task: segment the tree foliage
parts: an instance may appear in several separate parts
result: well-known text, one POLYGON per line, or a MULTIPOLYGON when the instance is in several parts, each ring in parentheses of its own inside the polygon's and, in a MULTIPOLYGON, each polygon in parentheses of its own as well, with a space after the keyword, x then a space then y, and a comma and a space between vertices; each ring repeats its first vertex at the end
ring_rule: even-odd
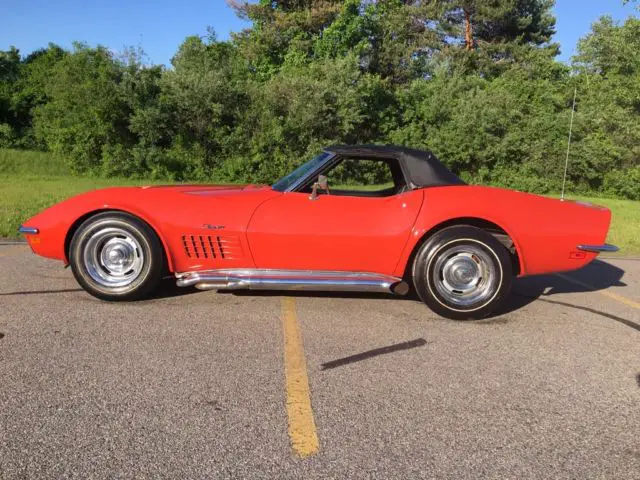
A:
POLYGON ((76 44, 70 52, 52 44, 23 58, 15 47, 0 53, 0 146, 47 149, 67 159, 73 171, 104 175, 206 180, 271 182, 329 143, 394 143, 430 149, 465 179, 544 193, 560 189, 574 88, 578 95, 568 181, 573 188, 640 199, 640 20, 632 17, 621 25, 604 16, 578 44, 578 53, 569 66, 557 61, 558 45, 552 42, 555 26, 551 0, 262 0, 254 1, 232 0, 237 13, 251 21, 251 27, 220 42, 212 31, 207 37, 188 37, 178 48, 170 67, 145 65, 139 51, 118 57, 107 48, 76 44))

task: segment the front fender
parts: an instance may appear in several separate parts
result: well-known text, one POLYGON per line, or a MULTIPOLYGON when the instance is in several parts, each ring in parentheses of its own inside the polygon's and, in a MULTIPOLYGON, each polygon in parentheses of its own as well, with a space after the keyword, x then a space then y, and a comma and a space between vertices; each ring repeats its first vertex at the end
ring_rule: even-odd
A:
POLYGON ((257 206, 268 199, 282 194, 267 187, 247 186, 199 186, 179 185, 164 187, 119 187, 93 191, 70 198, 47 209, 25 222, 24 227, 39 228, 39 234, 26 236, 36 254, 66 262, 65 243, 75 227, 92 213, 109 210, 123 211, 135 216, 146 222, 157 234, 163 244, 171 271, 192 271, 215 268, 249 268, 255 266, 246 237, 246 227, 257 206), (217 241, 227 243, 225 251, 234 253, 226 256, 191 255, 185 250, 184 241, 186 235, 193 239, 211 235, 218 237, 217 241))
POLYGON ((69 235, 87 218, 93 214, 105 211, 119 211, 128 213, 139 218, 148 224, 155 232, 160 240, 167 255, 167 260, 170 271, 173 271, 173 259, 162 231, 156 223, 149 209, 144 207, 144 203, 136 201, 137 196, 134 188, 112 188, 92 191, 72 197, 48 208, 26 221, 24 225, 37 228, 39 233, 35 235, 27 235, 27 239, 33 251, 41 256, 58 260, 68 263, 66 248, 69 240, 69 235))

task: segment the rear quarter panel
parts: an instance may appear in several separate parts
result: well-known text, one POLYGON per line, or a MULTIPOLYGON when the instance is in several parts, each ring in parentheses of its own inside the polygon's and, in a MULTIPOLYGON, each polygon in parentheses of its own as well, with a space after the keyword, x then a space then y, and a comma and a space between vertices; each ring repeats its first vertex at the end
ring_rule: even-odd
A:
POLYGON ((449 186, 425 189, 425 199, 409 241, 395 273, 399 276, 404 271, 413 251, 425 235, 444 222, 454 219, 470 217, 489 221, 501 227, 513 240, 519 257, 521 276, 571 270, 580 268, 595 258, 596 254, 577 251, 577 244, 601 244, 605 242, 611 216, 610 211, 602 207, 582 205, 578 203, 558 200, 520 192, 497 188, 476 186, 449 186))

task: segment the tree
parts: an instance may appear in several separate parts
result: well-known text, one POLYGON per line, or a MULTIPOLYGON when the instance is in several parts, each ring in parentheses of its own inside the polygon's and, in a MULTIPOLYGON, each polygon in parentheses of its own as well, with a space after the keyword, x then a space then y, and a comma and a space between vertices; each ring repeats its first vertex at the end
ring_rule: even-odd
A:
POLYGON ((172 113, 171 122, 175 139, 172 156, 186 170, 185 174, 202 178, 210 177, 213 170, 220 167, 221 159, 225 157, 228 151, 235 150, 232 144, 238 125, 238 119, 248 105, 245 74, 242 70, 244 64, 239 60, 236 47, 230 43, 217 41, 213 32, 206 43, 200 37, 190 37, 185 40, 172 60, 174 70, 165 72, 161 81, 163 96, 162 101, 165 108, 172 113))
POLYGON ((44 146, 37 144, 32 127, 34 114, 37 107, 46 104, 49 100, 46 91, 46 86, 53 68, 67 53, 56 44, 49 44, 48 48, 37 49, 20 62, 19 76, 16 82, 15 92, 10 103, 15 116, 15 128, 21 138, 20 145, 31 148, 44 146))
POLYGON ((592 26, 592 32, 579 41, 577 54, 573 61, 573 66, 580 83, 579 108, 577 117, 576 133, 581 140, 575 150, 574 174, 583 179, 592 190, 604 187, 614 193, 627 192, 626 196, 640 197, 640 187, 636 186, 633 195, 626 187, 640 176, 640 80, 640 60, 637 53, 640 48, 640 19, 630 17, 622 25, 618 25, 609 17, 603 17, 592 26))
POLYGON ((11 146, 15 140, 16 132, 16 122, 15 113, 12 107, 12 100, 16 87, 16 83, 19 77, 20 55, 18 49, 12 46, 8 51, 0 51, 0 146, 11 146))
POLYGON ((256 3, 250 3, 246 1, 232 0, 227 0, 228 4, 242 17, 252 20, 258 29, 271 28, 287 29, 294 27, 312 33, 317 33, 330 24, 340 10, 343 0, 260 0, 256 3))
POLYGON ((553 0, 435 0, 440 7, 443 30, 448 31, 447 41, 453 48, 448 49, 448 54, 452 56, 454 62, 466 71, 480 72, 486 75, 498 75, 513 64, 518 63, 530 55, 531 50, 546 50, 550 61, 559 53, 559 46, 550 42, 555 30, 555 19, 552 13, 553 0), (462 52, 454 47, 461 46, 462 52))
POLYGON ((551 0, 261 0, 250 2, 234 0, 236 11, 253 22, 251 27, 220 42, 211 31, 207 37, 188 37, 179 47, 169 68, 144 64, 140 50, 132 49, 117 57, 104 47, 91 48, 80 44, 68 53, 53 44, 22 59, 16 48, 0 53, 0 146, 47 148, 68 160, 74 172, 176 179, 270 182, 330 143, 398 143, 432 150, 455 171, 468 180, 540 192, 557 191, 562 177, 574 86, 579 88, 568 179, 574 189, 597 190, 630 198, 640 198, 640 117, 640 42, 640 19, 630 18, 621 26, 606 18, 594 24, 591 33, 582 39, 571 67, 555 60, 559 47, 551 41, 555 28, 551 0))
MULTIPOLYGON (((124 69, 122 65, 115 61, 111 53, 104 47, 91 48, 83 44, 75 43, 73 52, 65 56, 53 66, 45 86, 45 93, 50 101, 35 108, 34 126, 37 136, 55 153, 68 159, 73 170, 78 172, 99 171, 104 157, 108 157, 117 145, 127 146, 131 144, 131 137, 127 129, 127 120, 129 113, 126 102, 120 94, 118 85, 122 78, 124 69)), ((126 169, 119 174, 129 174, 126 169)))

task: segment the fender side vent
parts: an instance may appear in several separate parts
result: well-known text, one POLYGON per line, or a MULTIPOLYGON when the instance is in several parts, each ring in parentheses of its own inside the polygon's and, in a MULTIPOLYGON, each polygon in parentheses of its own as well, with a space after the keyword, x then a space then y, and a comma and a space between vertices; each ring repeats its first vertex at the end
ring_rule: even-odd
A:
POLYGON ((207 260, 212 260, 216 259, 225 260, 230 260, 242 258, 243 254, 241 243, 238 237, 234 236, 189 235, 182 235, 181 238, 184 251, 188 258, 193 258, 207 260))

